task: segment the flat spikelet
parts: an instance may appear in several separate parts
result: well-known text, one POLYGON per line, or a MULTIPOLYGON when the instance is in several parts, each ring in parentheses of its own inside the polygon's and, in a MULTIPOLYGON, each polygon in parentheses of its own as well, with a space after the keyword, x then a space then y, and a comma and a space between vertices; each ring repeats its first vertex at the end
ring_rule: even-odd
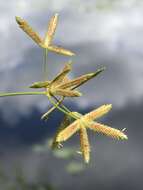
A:
POLYGON ((95 131, 96 132, 101 133, 107 136, 117 139, 127 140, 128 138, 123 132, 123 131, 113 128, 110 127, 96 122, 93 123, 95 124, 89 125, 89 128, 95 131))
POLYGON ((84 80, 80 83, 76 85, 75 86, 75 87, 71 89, 73 89, 77 88, 87 82, 91 79, 97 76, 106 69, 104 68, 106 67, 101 67, 103 68, 98 69, 96 72, 87 74, 88 75, 86 80, 84 80))
POLYGON ((39 81, 41 82, 36 82, 31 85, 30 88, 45 88, 49 86, 50 85, 50 81, 39 81))
POLYGON ((63 83, 69 82, 70 80, 66 75, 63 80, 63 83))
POLYGON ((90 78, 92 74, 85 74, 87 75, 83 75, 68 82, 64 84, 62 84, 58 87, 65 89, 63 88, 70 88, 76 86, 80 84, 84 81, 87 81, 87 79, 90 75, 90 78))
POLYGON ((99 107, 99 108, 94 110, 83 116, 83 119, 89 121, 87 120, 91 121, 89 120, 94 120, 99 118, 107 113, 111 110, 112 106, 111 104, 106 104, 108 105, 103 105, 99 107))
POLYGON ((71 121, 72 123, 72 118, 70 116, 66 115, 65 115, 57 131, 52 143, 52 147, 53 149, 58 148, 62 147, 60 146, 62 145, 58 142, 57 141, 57 137, 59 133, 69 125, 70 125, 71 121))
POLYGON ((82 94, 79 92, 75 90, 69 90, 67 89, 63 90, 65 89, 61 89, 55 88, 56 89, 52 88, 54 89, 50 90, 51 95, 57 95, 65 97, 80 97, 82 94))
POLYGON ((98 69, 95 73, 89 73, 81 76, 69 81, 70 82, 64 83, 66 84, 62 84, 58 87, 63 88, 73 88, 71 89, 76 88, 78 87, 86 82, 99 74, 103 71, 104 71, 104 68, 100 68, 102 69, 98 69))
POLYGON ((58 18, 58 14, 55 14, 50 20, 48 26, 48 32, 47 30, 44 40, 43 44, 44 42, 44 45, 48 47, 51 43, 53 39, 55 31, 57 26, 58 18))
POLYGON ((84 115, 81 114, 76 112, 73 112, 75 117, 77 117, 77 119, 75 121, 65 128, 58 133, 55 141, 59 143, 67 140, 74 134, 79 131, 80 137, 80 141, 81 151, 83 156, 86 163, 88 163, 90 158, 90 147, 88 139, 87 131, 87 128, 94 130, 96 132, 101 133, 107 136, 117 139, 127 140, 129 138, 123 133, 124 129, 122 130, 115 129, 110 127, 93 121, 93 120, 98 118, 105 114, 110 110, 112 106, 111 104, 106 104, 108 105, 103 105, 99 107, 99 108, 88 113, 84 115))
POLYGON ((71 70, 71 66, 72 62, 68 62, 61 71, 62 72, 58 73, 56 77, 51 81, 45 81, 35 82, 29 87, 32 88, 46 88, 53 85, 56 86, 64 82, 66 76, 71 70))
POLYGON ((79 130, 80 126, 79 126, 77 121, 74 121, 74 122, 64 129, 59 132, 56 138, 56 141, 59 142, 66 141, 68 139, 79 130))
POLYGON ((37 32, 35 32, 32 28, 26 21, 19 17, 16 17, 16 20, 20 28, 30 37, 40 46, 40 45, 42 42, 42 40, 37 32))
POLYGON ((70 62, 66 64, 62 70, 51 82, 52 85, 57 86, 62 83, 63 83, 63 81, 68 73, 71 71, 71 64, 73 63, 70 62))
MULTIPOLYGON (((63 48, 59 46, 51 45, 53 46, 49 45, 51 46, 48 46, 48 49, 53 52, 57 52, 56 53, 68 56, 73 56, 76 54, 71 51, 63 48)), ((45 47, 46 48, 44 45, 41 47, 45 47)))
POLYGON ((88 163, 90 159, 90 146, 88 138, 87 131, 85 127, 81 127, 79 132, 80 136, 80 145, 82 154, 85 162, 88 163))

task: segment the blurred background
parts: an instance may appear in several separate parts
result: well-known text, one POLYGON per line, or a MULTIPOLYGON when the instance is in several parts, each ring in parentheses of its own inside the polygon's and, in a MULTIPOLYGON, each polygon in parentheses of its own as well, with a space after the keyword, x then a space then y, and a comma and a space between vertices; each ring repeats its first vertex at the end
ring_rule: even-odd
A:
MULTIPOLYGON (((8 190, 48 190, 53 189, 58 190, 69 189, 99 189, 103 190, 122 189, 143 189, 142 177, 143 175, 143 125, 143 54, 143 0, 94 0, 90 1, 80 0, 41 0, 37 1, 31 0, 16 0, 8 1, 0 0, 0 92, 23 91, 29 91, 28 87, 31 83, 42 79, 43 75, 42 69, 43 57, 43 52, 18 26, 15 20, 15 16, 19 16, 28 21, 31 26, 43 36, 44 36, 49 19, 54 13, 59 13, 59 21, 54 40, 55 44, 60 45, 75 52, 76 56, 73 59, 73 70, 70 78, 75 77, 85 73, 94 71, 102 66, 106 67, 105 72, 89 82, 81 88, 84 96, 73 100, 69 99, 64 102, 72 109, 85 113, 103 104, 112 103, 113 109, 101 120, 106 124, 119 129, 127 128, 128 141, 116 141, 107 137, 93 133, 89 131, 89 135, 91 146, 91 160, 89 165, 85 165, 80 155, 75 152, 79 149, 79 140, 77 135, 64 144, 64 148, 62 152, 52 152, 49 147, 49 142, 59 125, 63 115, 57 111, 53 113, 47 122, 40 120, 41 115, 49 109, 49 103, 45 97, 33 96, 27 96, 3 98, 0 99, 0 189, 8 190)), ((48 60, 48 78, 52 78, 63 66, 65 62, 69 61, 69 58, 57 54, 49 53, 48 60)))

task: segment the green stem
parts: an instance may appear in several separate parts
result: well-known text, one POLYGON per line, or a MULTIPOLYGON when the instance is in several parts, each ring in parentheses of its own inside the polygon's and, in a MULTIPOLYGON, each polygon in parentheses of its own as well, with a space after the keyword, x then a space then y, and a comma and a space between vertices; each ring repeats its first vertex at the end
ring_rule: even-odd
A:
MULTIPOLYGON (((70 113, 71 116, 72 115, 75 119, 75 116, 77 120, 78 119, 81 117, 78 117, 73 114, 72 112, 71 114, 71 112, 61 101, 60 106, 61 104, 62 108, 66 109, 64 110, 70 113)), ((53 96, 54 99, 58 102, 59 102, 59 99, 57 97, 53 96)), ((63 100, 64 100, 64 99, 63 98, 63 100)))
MULTIPOLYGON (((61 102, 60 104, 66 111, 70 113, 71 111, 61 102)), ((53 95, 53 97, 58 103, 59 101, 59 99, 53 95)))
POLYGON ((68 112, 62 108, 57 104, 53 101, 50 95, 47 95, 47 96, 49 100, 57 109, 65 114, 74 118, 75 119, 77 119, 74 115, 68 112))
MULTIPOLYGON (((53 112, 56 108, 54 105, 53 107, 48 110, 47 112, 42 115, 41 119, 47 120, 45 119, 47 119, 49 114, 53 112)), ((56 104, 60 105, 60 104, 63 100, 63 98, 61 98, 56 104)))
POLYGON ((26 95, 46 95, 46 93, 44 92, 15 92, 11 93, 0 93, 0 97, 13 96, 26 95))
POLYGON ((44 80, 47 80, 47 73, 48 75, 47 71, 47 67, 48 53, 48 49, 46 47, 44 50, 44 64, 43 62, 44 66, 43 68, 44 70, 43 69, 44 76, 44 80))

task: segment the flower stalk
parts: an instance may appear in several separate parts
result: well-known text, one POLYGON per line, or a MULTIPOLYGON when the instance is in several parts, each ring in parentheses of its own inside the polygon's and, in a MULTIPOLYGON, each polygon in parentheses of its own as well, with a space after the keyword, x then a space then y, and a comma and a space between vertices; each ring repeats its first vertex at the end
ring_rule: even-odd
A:
POLYGON ((10 92, 8 93, 0 93, 0 97, 6 97, 11 96, 15 96, 28 95, 46 95, 46 92, 10 92))

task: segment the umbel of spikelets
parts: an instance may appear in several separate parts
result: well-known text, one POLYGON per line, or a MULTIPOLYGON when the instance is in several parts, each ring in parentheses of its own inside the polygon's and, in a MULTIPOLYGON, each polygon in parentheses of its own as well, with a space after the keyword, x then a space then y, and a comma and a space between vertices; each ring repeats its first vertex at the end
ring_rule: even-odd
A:
MULTIPOLYGON (((99 69, 98 69, 94 72, 85 74, 73 79, 69 79, 67 75, 71 71, 72 67, 72 62, 68 62, 64 67, 56 76, 53 80, 49 81, 46 81, 36 82, 31 85, 30 88, 36 88, 34 89, 41 88, 45 88, 46 91, 45 92, 47 96, 51 96, 52 97, 56 96, 60 96, 62 97, 60 101, 59 100, 58 105, 62 102, 64 97, 78 97, 82 95, 79 91, 75 90, 75 89, 84 84, 90 80, 98 75, 106 69, 103 67, 99 69)), ((47 119, 48 115, 57 107, 53 107, 41 117, 43 118, 41 119, 47 119)))
POLYGON ((52 41, 54 37, 54 36, 58 21, 58 14, 55 14, 50 20, 49 22, 47 31, 44 38, 41 38, 39 34, 33 30, 31 26, 28 23, 28 22, 21 18, 17 16, 16 19, 17 22, 19 26, 33 41, 42 48, 43 48, 56 53, 61 54, 68 56, 71 56, 76 55, 71 51, 66 49, 59 46, 54 45, 53 46, 52 41))
POLYGON ((77 91, 73 90, 76 88, 82 85, 91 79, 95 77, 99 74, 105 70, 105 68, 103 67, 92 73, 88 73, 74 79, 69 79, 67 76, 67 75, 71 70, 71 61, 64 66, 64 67, 57 75, 54 79, 50 81, 36 82, 31 85, 30 88, 46 88, 47 92, 48 93, 52 95, 57 95, 70 97, 81 96, 81 93, 77 91))
MULTIPOLYGON (((115 129, 103 124, 96 122, 95 120, 107 113, 112 107, 110 104, 100 106, 99 108, 92 111, 84 115, 77 112, 73 112, 70 110, 62 103, 65 97, 78 97, 82 95, 78 90, 74 90, 76 89, 91 79, 95 77, 102 72, 106 68, 101 68, 94 72, 85 74, 73 79, 69 79, 68 75, 71 70, 71 63, 67 63, 64 67, 51 81, 47 80, 33 83, 29 88, 41 89, 45 89, 41 91, 23 92, 16 92, 0 93, 0 97, 12 96, 27 95, 46 95, 48 99, 51 103, 53 107, 46 112, 46 113, 42 115, 42 119, 46 119, 51 112, 57 108, 58 110, 62 111, 65 115, 64 119, 55 136, 52 146, 53 148, 57 147, 61 147, 61 143, 69 139, 73 135, 77 132, 79 135, 81 152, 83 156, 85 162, 88 163, 90 159, 90 146, 88 138, 87 129, 90 129, 94 131, 116 139, 123 139, 121 140, 127 139, 127 137, 122 130, 115 129)), ((21 29, 39 46, 44 49, 45 54, 45 67, 47 62, 47 52, 50 51, 64 55, 71 56, 75 54, 69 50, 63 48, 58 46, 53 45, 53 40, 57 25, 58 21, 58 14, 56 14, 49 20, 48 28, 44 38, 41 38, 39 34, 32 29, 32 28, 26 21, 19 17, 16 17, 16 20, 21 29)), ((45 71, 47 70, 44 66, 45 71)))
POLYGON ((67 140, 74 134, 77 132, 80 134, 80 141, 81 151, 84 159, 86 163, 88 163, 90 159, 90 145, 88 140, 87 129, 87 128, 91 129, 96 132, 101 133, 107 136, 117 139, 127 140, 128 139, 127 137, 122 130, 120 130, 113 128, 110 127, 94 121, 95 120, 107 113, 108 113, 112 106, 111 104, 106 104, 108 105, 103 105, 96 109, 84 115, 79 114, 75 114, 76 117, 78 117, 76 120, 69 125, 64 127, 63 129, 59 130, 54 140, 56 143, 60 143, 67 140))
POLYGON ((76 97, 81 96, 81 93, 75 90, 73 90, 69 88, 64 88, 60 87, 61 84, 65 84, 69 82, 68 81, 67 75, 71 70, 71 63, 69 63, 65 65, 61 72, 58 73, 56 77, 54 77, 54 79, 50 81, 38 82, 34 83, 29 87, 32 88, 45 88, 47 93, 48 94, 53 95, 57 95, 67 97, 76 97))

